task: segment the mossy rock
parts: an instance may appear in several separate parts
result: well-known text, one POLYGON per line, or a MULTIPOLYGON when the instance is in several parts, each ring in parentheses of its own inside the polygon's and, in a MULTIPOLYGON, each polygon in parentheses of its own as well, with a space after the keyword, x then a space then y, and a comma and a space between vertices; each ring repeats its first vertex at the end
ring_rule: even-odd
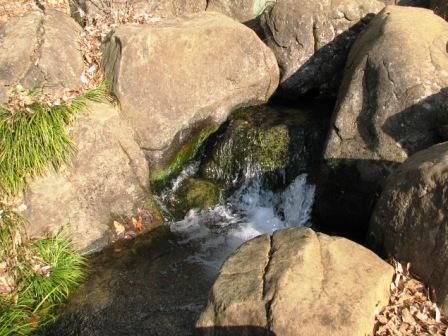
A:
POLYGON ((324 123, 307 111, 282 107, 260 106, 258 107, 246 108, 235 111, 230 118, 225 128, 207 144, 208 151, 201 165, 199 175, 203 177, 221 182, 227 186, 236 184, 246 178, 248 174, 261 175, 267 178, 271 187, 277 187, 271 183, 278 184, 279 177, 284 176, 282 184, 288 183, 299 174, 308 171, 313 160, 319 156, 325 134, 324 123))
POLYGON ((173 177, 180 173, 184 166, 195 157, 204 141, 212 134, 218 130, 218 126, 209 126, 195 132, 190 138, 171 158, 164 168, 158 169, 152 172, 150 176, 151 184, 153 188, 156 192, 159 192, 165 188, 173 177))
POLYGON ((219 203, 222 198, 222 194, 218 184, 208 180, 200 178, 190 177, 183 182, 170 201, 169 208, 172 215, 177 219, 182 219, 190 209, 208 209, 219 203))

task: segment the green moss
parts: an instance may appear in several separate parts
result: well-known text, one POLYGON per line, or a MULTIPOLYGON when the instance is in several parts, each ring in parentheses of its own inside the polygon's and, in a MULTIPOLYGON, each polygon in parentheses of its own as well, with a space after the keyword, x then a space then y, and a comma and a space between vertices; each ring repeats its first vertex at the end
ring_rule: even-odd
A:
MULTIPOLYGON (((24 185, 26 177, 39 175, 51 168, 57 169, 63 164, 67 162, 74 153, 76 149, 67 132, 67 126, 71 124, 75 118, 77 112, 86 106, 89 101, 102 101, 107 95, 107 86, 104 84, 85 93, 80 97, 75 99, 68 105, 50 106, 46 104, 34 103, 19 111, 13 111, 4 105, 0 105, 0 193, 9 196, 14 195, 21 191, 24 185)), ((27 93, 31 96, 34 93, 27 93)))
POLYGON ((172 158, 166 168, 153 171, 150 176, 151 182, 155 190, 158 191, 164 188, 169 180, 181 171, 184 166, 188 162, 197 154, 198 150, 204 141, 213 133, 218 129, 218 126, 203 129, 193 136, 192 136, 190 140, 183 145, 172 158))
POLYGON ((169 209, 171 214, 176 219, 182 219, 190 209, 208 209, 219 203, 221 199, 221 190, 217 184, 209 180, 198 178, 188 178, 181 185, 170 202, 169 209))
POLYGON ((238 110, 233 113, 228 127, 222 136, 215 145, 212 151, 205 161, 201 168, 201 175, 206 178, 212 179, 229 183, 235 180, 248 169, 255 169, 262 173, 272 172, 286 167, 290 160, 290 147, 291 143, 290 132, 287 125, 281 121, 276 111, 260 108, 247 108, 238 110))
POLYGON ((330 158, 326 160, 327 167, 331 170, 337 170, 341 163, 341 160, 336 158, 330 158))
POLYGON ((148 208, 150 212, 153 217, 153 222, 158 223, 163 223, 164 221, 164 217, 160 208, 158 204, 152 195, 147 199, 148 208))

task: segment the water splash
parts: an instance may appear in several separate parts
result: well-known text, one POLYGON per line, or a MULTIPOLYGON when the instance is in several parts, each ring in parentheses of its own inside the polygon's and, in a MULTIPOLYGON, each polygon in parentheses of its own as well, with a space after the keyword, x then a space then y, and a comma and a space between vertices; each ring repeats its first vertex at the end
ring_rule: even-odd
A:
POLYGON ((226 205, 219 205, 207 210, 190 210, 183 220, 170 224, 171 230, 182 237, 180 244, 196 244, 198 253, 189 259, 193 262, 199 262, 216 270, 220 267, 225 258, 244 242, 261 234, 270 233, 281 228, 310 226, 311 211, 314 199, 315 186, 306 183, 306 174, 301 174, 283 192, 277 193, 263 189, 260 178, 247 179, 245 184, 236 191, 227 201, 226 205))

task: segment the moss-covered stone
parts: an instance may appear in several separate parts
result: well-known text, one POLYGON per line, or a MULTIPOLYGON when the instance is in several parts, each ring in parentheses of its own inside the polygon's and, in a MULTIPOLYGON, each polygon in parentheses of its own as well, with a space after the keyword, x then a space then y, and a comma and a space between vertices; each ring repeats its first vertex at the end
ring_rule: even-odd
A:
POLYGON ((162 224, 164 221, 164 217, 160 208, 160 207, 152 195, 151 194, 148 198, 147 202, 149 211, 150 211, 152 216, 153 216, 152 222, 155 224, 162 224))
POLYGON ((159 191, 163 189, 167 184, 169 180, 180 172, 187 162, 188 162, 197 154, 198 150, 205 140, 218 129, 218 126, 215 126, 202 129, 192 136, 191 139, 184 144, 171 159, 165 168, 159 169, 152 172, 150 177, 151 183, 155 191, 159 191))
POLYGON ((222 197, 220 187, 215 183, 205 179, 192 177, 185 180, 170 200, 169 209, 172 215, 177 219, 182 219, 190 209, 205 209, 210 208, 219 203, 222 197))
POLYGON ((223 182, 226 186, 233 185, 249 173, 264 176, 271 180, 278 180, 279 173, 285 176, 285 183, 289 183, 291 179, 308 170, 312 162, 318 155, 317 151, 321 150, 325 127, 322 127, 322 123, 307 111, 282 107, 259 106, 237 110, 231 116, 225 129, 208 144, 209 151, 206 155, 200 168, 200 173, 202 177, 223 182))

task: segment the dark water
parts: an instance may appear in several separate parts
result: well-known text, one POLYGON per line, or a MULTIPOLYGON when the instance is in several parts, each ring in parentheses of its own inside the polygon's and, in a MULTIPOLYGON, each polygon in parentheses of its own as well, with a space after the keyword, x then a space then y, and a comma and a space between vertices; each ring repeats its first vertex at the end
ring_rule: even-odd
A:
POLYGON ((162 227, 133 242, 129 242, 109 248, 97 255, 90 257, 91 273, 87 280, 68 301, 58 322, 47 331, 47 335, 62 336, 151 335, 169 336, 173 335, 193 335, 194 324, 207 301, 207 295, 213 281, 213 275, 200 265, 185 260, 194 253, 194 246, 178 245, 176 236, 170 233, 167 227, 162 227))

